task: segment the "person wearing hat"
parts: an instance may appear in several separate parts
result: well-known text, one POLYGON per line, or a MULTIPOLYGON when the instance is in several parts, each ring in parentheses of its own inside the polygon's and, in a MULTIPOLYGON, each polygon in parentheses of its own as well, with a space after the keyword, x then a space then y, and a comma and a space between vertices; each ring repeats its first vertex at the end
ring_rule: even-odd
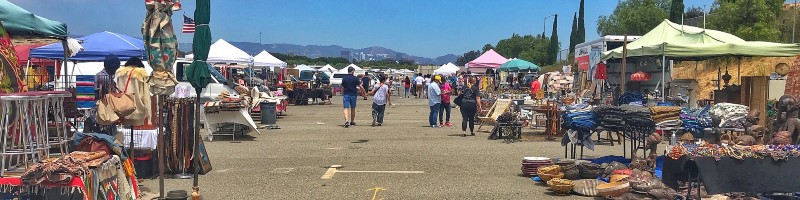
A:
POLYGON ((359 91, 363 91, 365 89, 361 86, 359 78, 354 75, 355 69, 349 66, 348 71, 349 74, 345 75, 342 79, 343 95, 343 100, 344 114, 345 122, 344 127, 347 128, 352 125, 355 126, 354 117, 355 119, 355 112, 357 98, 359 91))
POLYGON ((431 111, 429 117, 429 125, 433 128, 439 127, 437 123, 437 119, 439 110, 441 105, 441 90, 438 83, 441 83, 441 76, 437 75, 433 79, 430 84, 427 88, 427 95, 429 100, 429 104, 431 111))

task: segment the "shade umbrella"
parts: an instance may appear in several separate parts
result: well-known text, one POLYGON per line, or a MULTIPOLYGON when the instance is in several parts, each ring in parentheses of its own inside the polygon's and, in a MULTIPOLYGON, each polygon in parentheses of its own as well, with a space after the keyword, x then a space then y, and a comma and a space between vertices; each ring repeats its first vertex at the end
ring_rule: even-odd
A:
MULTIPOLYGON (((156 73, 167 74, 171 74, 172 70, 169 70, 176 60, 178 42, 174 30, 171 17, 173 12, 182 9, 178 0, 173 1, 150 1, 145 3, 147 11, 145 19, 143 23, 142 30, 143 39, 147 54, 148 61, 153 70, 154 76, 156 73)), ((164 154, 162 129, 158 129, 158 144, 159 195, 162 200, 165 194, 164 185, 164 154)), ((159 119, 164 112, 160 109, 163 107, 162 101, 165 96, 174 93, 174 87, 163 87, 160 85, 152 85, 161 89, 154 93, 157 97, 158 113, 159 119)), ((159 120, 159 125, 163 126, 163 120, 159 120)), ((165 76, 169 78, 175 76, 165 76)), ((152 84, 154 79, 150 79, 152 84)), ((133 143, 133 137, 130 142, 133 143)))
POLYGON ((540 67, 530 62, 520 59, 512 59, 502 65, 497 69, 500 71, 523 71, 532 72, 539 71, 540 67))
MULTIPOLYGON (((210 21, 210 0, 196 0, 196 9, 194 14, 195 20, 195 31, 193 41, 194 60, 187 70, 187 76, 188 80, 195 89, 196 95, 199 98, 202 91, 210 82, 211 77, 206 61, 210 49, 211 41, 211 36, 210 29, 208 25, 210 21)), ((194 157, 193 161, 194 165, 193 196, 199 193, 198 180, 199 176, 200 164, 199 160, 200 156, 199 151, 199 110, 199 102, 195 101, 195 120, 194 157)))

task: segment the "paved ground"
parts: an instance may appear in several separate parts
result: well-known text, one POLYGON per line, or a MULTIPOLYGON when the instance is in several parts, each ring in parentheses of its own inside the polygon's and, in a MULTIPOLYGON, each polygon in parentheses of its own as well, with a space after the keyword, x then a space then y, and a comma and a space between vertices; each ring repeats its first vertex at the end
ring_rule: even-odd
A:
MULTIPOLYGON (((342 199, 350 200, 372 199, 373 192, 367 189, 378 187, 386 189, 379 192, 378 199, 581 199, 579 196, 552 196, 545 186, 534 183, 531 179, 519 175, 522 157, 530 156, 563 157, 563 148, 556 142, 521 142, 506 144, 499 140, 487 140, 488 133, 480 132, 474 137, 460 137, 460 112, 454 109, 451 121, 458 122, 459 127, 433 128, 426 127, 428 111, 427 100, 415 99, 395 99, 396 106, 387 108, 385 125, 380 127, 370 127, 370 101, 358 100, 357 127, 343 128, 341 98, 334 98, 334 105, 290 106, 287 115, 278 120, 282 130, 263 130, 261 134, 251 133, 253 139, 239 143, 216 139, 206 144, 214 170, 200 179, 201 196, 205 199, 342 199), (330 165, 343 165, 339 170, 360 171, 424 171, 422 174, 355 173, 335 173, 331 180, 320 179, 330 165)), ((623 147, 599 146, 595 151, 585 151, 586 156, 621 155, 623 147)), ((167 191, 180 189, 187 190, 191 188, 191 180, 169 179, 166 183, 167 191)), ((142 182, 144 191, 158 192, 158 183, 155 179, 142 182)), ((535 131, 526 127, 524 131, 535 131)))

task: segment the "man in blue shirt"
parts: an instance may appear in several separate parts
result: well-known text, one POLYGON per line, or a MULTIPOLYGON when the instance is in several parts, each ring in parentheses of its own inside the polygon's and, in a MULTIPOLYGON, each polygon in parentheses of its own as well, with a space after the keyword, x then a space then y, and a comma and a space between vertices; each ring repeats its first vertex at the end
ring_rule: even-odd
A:
POLYGON ((428 96, 430 109, 431 109, 429 117, 429 123, 432 128, 438 128, 437 120, 438 114, 441 104, 441 91, 439 85, 442 81, 441 75, 437 75, 431 79, 433 79, 430 84, 427 88, 427 92, 428 96))
POLYGON ((343 102, 345 122, 344 127, 347 128, 351 125, 355 125, 354 121, 356 110, 355 112, 357 98, 359 91, 363 90, 362 86, 359 83, 358 77, 354 76, 355 69, 349 66, 348 70, 349 74, 344 76, 342 79, 343 95, 343 102))
MULTIPOLYGON (((361 85, 365 92, 369 90, 371 80, 368 75, 368 72, 365 72, 361 80, 361 85)), ((367 96, 366 93, 363 97, 363 100, 367 100, 367 96)))

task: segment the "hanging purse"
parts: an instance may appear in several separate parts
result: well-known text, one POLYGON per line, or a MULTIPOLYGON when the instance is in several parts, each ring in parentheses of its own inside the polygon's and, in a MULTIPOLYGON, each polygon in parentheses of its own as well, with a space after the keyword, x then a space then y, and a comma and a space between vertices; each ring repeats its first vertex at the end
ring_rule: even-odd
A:
MULTIPOLYGON (((96 109, 95 121, 97 124, 104 125, 112 125, 116 123, 119 119, 119 117, 113 110, 113 109, 108 101, 107 97, 98 101, 96 105, 97 111, 96 109)), ((99 86, 101 87, 100 91, 102 91, 103 85, 99 86)))
POLYGON ((136 106, 133 100, 132 95, 128 94, 127 95, 127 91, 134 69, 132 69, 127 79, 125 89, 120 93, 117 87, 116 92, 111 92, 105 95, 103 100, 112 108, 113 112, 117 114, 119 118, 123 118, 131 114, 136 110, 136 106))

